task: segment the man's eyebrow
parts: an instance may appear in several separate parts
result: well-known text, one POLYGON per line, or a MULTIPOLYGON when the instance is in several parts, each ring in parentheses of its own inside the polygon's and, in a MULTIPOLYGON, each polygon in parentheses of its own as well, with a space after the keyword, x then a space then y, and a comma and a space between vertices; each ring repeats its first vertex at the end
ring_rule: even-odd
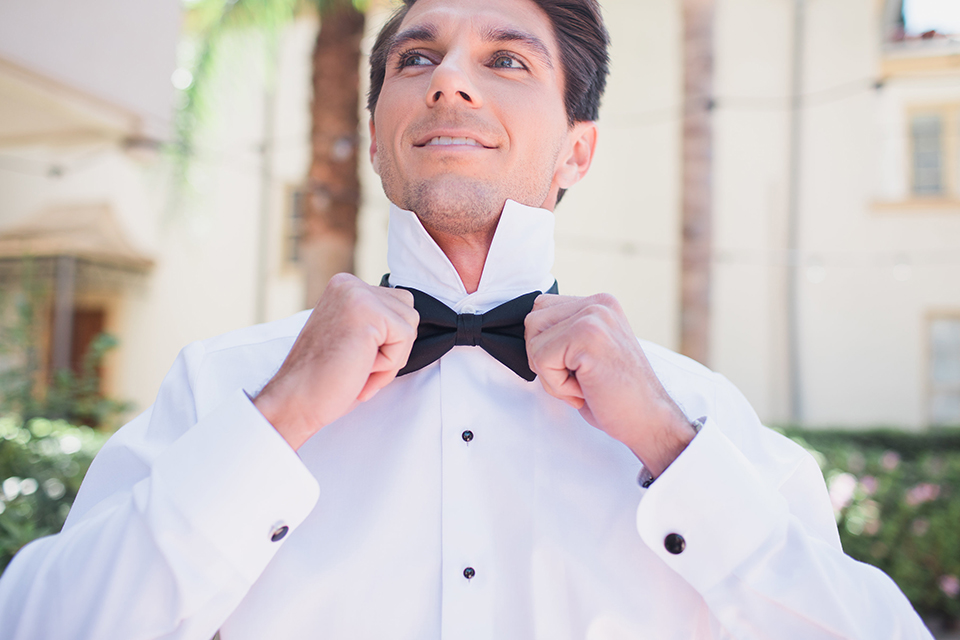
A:
POLYGON ((533 53, 546 66, 552 70, 553 64, 552 57, 549 50, 543 41, 539 38, 531 34, 526 32, 508 28, 489 28, 482 34, 482 40, 489 42, 517 42, 523 45, 533 53))
POLYGON ((387 57, 392 57, 396 50, 403 47, 410 42, 434 42, 438 39, 436 26, 428 23, 410 28, 394 35, 388 48, 387 57))
MULTIPOLYGON (((489 28, 481 34, 482 40, 493 43, 512 42, 517 42, 523 45, 528 49, 546 66, 552 70, 553 66, 552 57, 548 48, 541 39, 527 32, 508 28, 489 28)), ((428 23, 410 28, 394 35, 388 48, 387 58, 393 56, 396 51, 411 42, 422 42, 427 43, 436 42, 438 38, 438 29, 432 24, 428 23)))

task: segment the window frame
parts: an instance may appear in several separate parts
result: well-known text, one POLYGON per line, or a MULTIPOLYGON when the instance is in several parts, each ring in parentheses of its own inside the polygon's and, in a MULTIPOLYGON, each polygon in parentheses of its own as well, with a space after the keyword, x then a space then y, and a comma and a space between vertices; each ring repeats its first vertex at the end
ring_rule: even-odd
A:
POLYGON ((960 102, 913 105, 907 108, 905 125, 908 142, 907 164, 908 168, 908 199, 916 202, 935 203, 955 203, 960 202, 960 143, 960 102), (915 138, 913 132, 913 124, 916 117, 926 115, 936 115, 941 118, 942 126, 940 139, 943 177, 942 181, 943 189, 939 194, 922 195, 915 191, 916 177, 916 160, 915 138))
MULTIPOLYGON (((934 384, 933 375, 934 354, 933 349, 933 326, 935 321, 942 320, 954 321, 960 323, 960 309, 950 309, 934 311, 927 313, 924 329, 924 352, 926 356, 924 371, 925 392, 924 397, 924 413, 926 426, 935 428, 956 426, 960 425, 960 416, 956 423, 938 423, 934 421, 933 408, 933 401, 935 394, 943 390, 934 384)), ((957 390, 960 391, 960 383, 957 383, 957 390)), ((950 386, 945 389, 949 391, 954 388, 950 386)))

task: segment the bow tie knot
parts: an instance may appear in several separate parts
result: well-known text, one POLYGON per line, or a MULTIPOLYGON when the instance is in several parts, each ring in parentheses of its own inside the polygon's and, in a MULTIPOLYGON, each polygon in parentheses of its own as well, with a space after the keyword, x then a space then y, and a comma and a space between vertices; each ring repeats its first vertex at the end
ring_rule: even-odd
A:
POLYGON ((457 315, 457 321, 455 346, 481 346, 481 335, 483 323, 483 315, 462 313, 457 315))

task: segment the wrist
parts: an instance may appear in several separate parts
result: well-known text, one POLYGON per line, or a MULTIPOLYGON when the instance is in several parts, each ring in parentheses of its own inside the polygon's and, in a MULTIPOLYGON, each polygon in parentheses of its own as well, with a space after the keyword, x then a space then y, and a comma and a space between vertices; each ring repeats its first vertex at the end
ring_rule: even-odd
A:
POLYGON ((638 431, 642 437, 629 444, 630 448, 643 464, 645 469, 655 478, 660 476, 685 449, 697 434, 698 430, 671 400, 660 413, 660 417, 642 426, 638 431))
POLYGON ((313 434, 317 430, 312 421, 305 419, 301 412, 295 410, 296 403, 285 400, 278 400, 272 392, 271 385, 268 385, 250 400, 263 416, 296 452, 313 434))

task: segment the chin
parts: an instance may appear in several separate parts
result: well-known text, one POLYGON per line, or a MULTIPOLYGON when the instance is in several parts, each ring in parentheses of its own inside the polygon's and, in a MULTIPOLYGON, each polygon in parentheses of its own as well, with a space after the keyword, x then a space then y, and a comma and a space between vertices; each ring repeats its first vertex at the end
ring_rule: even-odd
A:
POLYGON ((459 178, 444 177, 439 179, 406 185, 397 204, 402 208, 412 211, 420 218, 425 227, 451 235, 462 235, 484 231, 496 225, 507 197, 489 183, 459 178))

